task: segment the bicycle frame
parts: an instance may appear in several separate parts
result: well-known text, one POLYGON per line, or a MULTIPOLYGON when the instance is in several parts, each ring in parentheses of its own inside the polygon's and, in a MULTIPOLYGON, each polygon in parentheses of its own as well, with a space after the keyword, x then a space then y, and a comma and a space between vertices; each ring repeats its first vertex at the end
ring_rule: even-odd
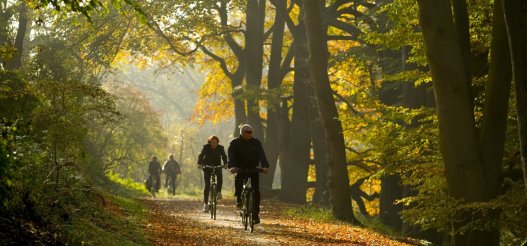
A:
POLYGON ((153 199, 154 197, 155 199, 156 195, 157 190, 156 189, 159 181, 155 175, 152 175, 150 176, 151 180, 151 184, 150 191, 152 195, 153 199))
POLYGON ((177 176, 171 177, 173 176, 168 176, 168 183, 167 190, 169 195, 175 195, 176 184, 176 180, 177 176))
MULTIPOLYGON (((252 187, 252 181, 249 175, 252 171, 252 169, 240 169, 236 171, 238 172, 247 173, 247 176, 244 182, 241 195, 242 201, 242 206, 240 212, 242 218, 242 222, 245 231, 249 227, 251 234, 254 230, 254 219, 256 215, 256 209, 255 207, 256 203, 254 195, 254 191, 252 187)), ((254 169, 258 171, 256 172, 261 172, 261 169, 254 169)))
POLYGON ((212 169, 212 172, 210 178, 209 200, 209 206, 210 218, 214 220, 216 219, 217 201, 217 173, 216 173, 218 169, 224 168, 224 166, 215 166, 203 165, 204 170, 205 168, 212 169))

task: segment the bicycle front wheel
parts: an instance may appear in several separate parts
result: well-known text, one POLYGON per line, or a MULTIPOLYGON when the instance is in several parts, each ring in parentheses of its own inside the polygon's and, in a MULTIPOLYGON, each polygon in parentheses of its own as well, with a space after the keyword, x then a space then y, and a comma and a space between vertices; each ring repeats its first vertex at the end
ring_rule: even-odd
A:
POLYGON ((250 232, 252 233, 254 229, 254 210, 255 212, 254 205, 254 197, 253 192, 249 192, 248 195, 247 202, 248 206, 247 207, 248 221, 250 232))
POLYGON ((214 184, 211 185, 210 194, 210 207, 209 212, 210 210, 210 215, 211 219, 216 219, 217 198, 217 194, 216 185, 214 184))

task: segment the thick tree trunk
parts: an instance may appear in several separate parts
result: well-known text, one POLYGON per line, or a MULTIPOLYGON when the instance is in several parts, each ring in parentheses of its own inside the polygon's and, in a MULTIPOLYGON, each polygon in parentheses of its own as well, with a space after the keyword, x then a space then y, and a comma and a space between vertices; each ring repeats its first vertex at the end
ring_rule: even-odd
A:
MULTIPOLYGON (((289 179, 284 173, 288 173, 287 169, 285 172, 283 171, 289 167, 289 166, 285 164, 289 161, 290 157, 289 156, 290 151, 289 150, 290 145, 289 144, 290 141, 289 134, 285 134, 286 133, 290 132, 289 108, 288 103, 288 98, 283 97, 281 107, 280 128, 283 133, 285 133, 280 135, 280 146, 279 159, 278 164, 280 168, 280 177, 281 195, 283 186, 282 181, 289 179)), ((280 198, 282 198, 281 196, 280 194, 280 198)))
POLYGON ((316 175, 316 179, 315 192, 313 196, 313 202, 325 205, 329 204, 328 203, 327 185, 328 179, 328 154, 326 138, 325 138, 323 125, 316 100, 313 94, 313 89, 311 84, 308 92, 310 101, 309 104, 310 122, 312 142, 313 148, 315 165, 316 175))
POLYGON ((301 9, 300 20, 295 37, 294 81, 293 90, 293 112, 289 137, 291 139, 289 147, 289 157, 288 162, 284 163, 284 175, 289 178, 282 180, 282 185, 281 196, 283 200, 302 204, 306 202, 307 176, 309 166, 311 137, 309 125, 305 123, 309 122, 308 99, 308 91, 310 82, 309 77, 308 56, 307 43, 305 31, 305 25, 301 19, 303 14, 301 9))
POLYGON ((320 1, 308 0, 303 1, 305 13, 305 21, 308 43, 310 57, 309 64, 314 91, 322 118, 329 151, 329 180, 328 184, 333 215, 338 219, 355 222, 351 202, 351 197, 349 191, 349 181, 346 158, 344 139, 341 124, 329 82, 328 71, 328 59, 327 36, 321 15, 320 1))
MULTIPOLYGON (((263 60, 263 46, 264 24, 266 0, 247 0, 246 23, 246 45, 245 49, 246 53, 247 71, 246 75, 247 89, 252 90, 259 93, 262 78, 263 60)), ((254 131, 253 136, 265 142, 264 133, 260 115, 259 96, 255 95, 247 98, 247 119, 249 124, 253 127, 254 131)))
POLYGON ((16 51, 13 56, 6 64, 6 68, 10 70, 14 70, 22 68, 22 59, 24 51, 24 41, 27 33, 28 21, 27 14, 28 16, 28 9, 24 1, 20 3, 18 14, 18 26, 17 33, 14 45, 16 49, 16 51))
MULTIPOLYGON (((425 43, 425 48, 432 74, 440 131, 440 147, 445 167, 447 183, 449 194, 456 198, 461 198, 468 202, 486 201, 492 198, 493 182, 488 182, 498 179, 501 172, 486 173, 490 170, 500 170, 501 165, 495 164, 490 164, 486 168, 487 160, 483 161, 480 146, 490 144, 479 142, 476 133, 470 89, 466 81, 468 71, 465 71, 462 53, 452 18, 450 0, 418 0, 420 21, 425 43)), ((500 241, 496 241, 497 227, 487 231, 472 231, 463 235, 459 235, 454 238, 455 245, 495 245, 500 241)), ((496 102, 495 96, 489 91, 491 106, 487 106, 491 112, 489 116, 501 114, 499 109, 503 109, 504 105, 496 102)), ((495 119, 494 123, 488 122, 488 129, 483 129, 482 132, 493 131, 500 126, 495 124, 503 119, 495 119)), ((488 135, 483 135, 481 139, 488 138, 488 135)), ((502 87, 497 93, 503 97, 501 93, 502 87)), ((490 82, 489 90, 494 82, 490 82)), ((504 146, 493 146, 499 148, 504 146)), ((499 98, 498 102, 504 98, 499 98)))
POLYGON ((527 1, 523 0, 504 0, 503 4, 509 40, 511 57, 512 57, 513 76, 515 84, 516 103, 516 107, 518 118, 518 122, 521 153, 521 158, 524 174, 524 178, 526 193, 527 195, 527 18, 525 18, 525 14, 527 11, 527 1))
POLYGON ((470 62, 471 58, 471 49, 469 27, 469 20, 466 0, 452 0, 454 16, 455 24, 458 40, 460 47, 464 65, 466 73, 466 82, 471 89, 471 82, 472 78, 471 73, 471 66, 470 62))
MULTIPOLYGON (((491 48, 490 63, 486 88, 482 125, 480 135, 479 143, 482 160, 486 174, 500 174, 502 171, 502 162, 504 149, 507 115, 512 75, 511 60, 502 6, 501 4, 502 0, 495 0, 493 16, 493 28, 491 48)), ((489 199, 496 197, 500 193, 502 181, 500 175, 486 175, 488 185, 487 194, 489 199)))
MULTIPOLYGON (((263 193, 264 192, 271 190, 279 152, 279 137, 280 131, 279 127, 280 107, 280 93, 275 97, 269 97, 267 104, 268 104, 267 126, 266 129, 265 147, 268 161, 269 161, 271 173, 261 177, 261 183, 260 187, 263 193)), ((281 68, 283 42, 286 17, 287 13, 286 4, 286 0, 277 0, 275 4, 276 9, 273 30, 273 32, 268 77, 268 90, 273 91, 281 90, 280 89, 282 83, 281 68)))
POLYGON ((477 148, 476 133, 474 125, 473 109, 471 107, 471 99, 468 86, 465 82, 466 74, 453 22, 449 0, 418 0, 420 19, 428 60, 431 69, 440 129, 440 147, 445 165, 448 188, 451 195, 457 198, 463 198, 469 201, 481 201, 485 196, 484 174, 477 148))
MULTIPOLYGON (((239 134, 239 126, 245 123, 247 123, 247 116, 245 104, 245 100, 244 100, 240 97, 238 92, 234 92, 232 96, 234 101, 234 110, 235 122, 233 134, 233 137, 237 137, 239 134)), ((232 88, 234 88, 238 87, 242 84, 243 80, 243 73, 239 73, 241 74, 236 74, 231 78, 231 82, 232 88)), ((240 70, 238 71, 242 71, 244 70, 240 70)))
POLYGON ((380 213, 379 218, 383 224, 387 225, 394 229, 398 231, 402 231, 402 221, 399 213, 403 207, 400 205, 396 205, 395 202, 403 197, 403 187, 401 181, 400 175, 387 175, 381 178, 381 182, 380 205, 380 213))

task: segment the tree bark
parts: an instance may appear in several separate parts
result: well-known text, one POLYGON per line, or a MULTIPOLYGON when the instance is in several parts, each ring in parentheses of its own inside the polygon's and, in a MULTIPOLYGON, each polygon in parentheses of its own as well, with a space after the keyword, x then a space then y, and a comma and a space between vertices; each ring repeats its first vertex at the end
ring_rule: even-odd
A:
POLYGON ((262 121, 261 123, 259 100, 259 94, 262 76, 263 62, 263 46, 264 26, 265 10, 266 0, 247 0, 246 19, 246 44, 245 49, 246 53, 247 71, 246 75, 247 89, 252 91, 256 94, 247 98, 247 119, 249 124, 253 127, 254 131, 253 136, 265 142, 262 121))
POLYGON ((526 193, 527 196, 527 18, 524 17, 527 10, 527 2, 523 0, 504 0, 503 3, 508 36, 509 38, 510 52, 512 60, 513 76, 515 84, 516 106, 518 120, 521 159, 523 170, 526 193))
POLYGON ((323 24, 320 2, 312 0, 305 0, 303 3, 305 11, 305 20, 309 51, 310 57, 309 64, 314 91, 322 118, 329 151, 329 180, 328 184, 333 216, 338 219, 355 222, 351 202, 351 197, 349 193, 349 180, 347 168, 344 139, 342 127, 336 107, 329 81, 328 72, 328 50, 326 41, 327 34, 323 24))
POLYGON ((310 151, 311 137, 309 125, 305 123, 309 122, 308 99, 308 91, 310 82, 309 77, 308 56, 307 44, 304 21, 302 20, 303 10, 301 7, 299 18, 299 23, 295 35, 294 81, 293 88, 293 112, 289 134, 290 142, 288 160, 284 165, 284 175, 288 178, 282 181, 281 199, 288 201, 302 204, 306 202, 307 176, 310 158, 310 151))
MULTIPOLYGON (((267 125, 266 129, 265 146, 268 161, 269 161, 271 171, 268 175, 264 175, 261 179, 261 189, 264 193, 272 188, 273 179, 279 152, 279 134, 281 134, 279 127, 280 125, 280 102, 281 92, 275 97, 269 97, 267 102, 268 106, 267 125)), ((284 0, 277 0, 275 3, 275 18, 274 23, 269 67, 268 78, 268 90, 273 91, 281 90, 280 89, 282 82, 281 70, 282 54, 285 24, 287 12, 286 1, 284 0)))
POLYGON ((325 138, 323 125, 316 100, 314 96, 312 84, 311 83, 308 91, 309 99, 309 110, 310 118, 309 120, 310 124, 312 141, 314 156, 316 175, 315 193, 314 193, 312 201, 323 205, 327 205, 329 201, 327 200, 328 164, 328 154, 326 138, 325 138))
MULTIPOLYGON (((492 173, 491 170, 501 170, 501 161, 492 164, 486 160, 482 160, 487 153, 482 153, 486 145, 504 149, 503 145, 495 146, 488 142, 490 138, 501 138, 505 131, 501 128, 496 131, 496 127, 505 127, 499 125, 503 119, 488 119, 482 137, 478 138, 475 125, 470 86, 466 83, 467 73, 462 53, 452 18, 450 0, 418 0, 420 22, 423 34, 428 61, 431 69, 439 123, 440 137, 440 149, 443 157, 449 194, 453 197, 463 199, 468 202, 486 201, 493 198, 494 181, 499 179, 500 171, 492 173), (497 135, 493 137, 487 131, 495 131, 497 135)), ((488 91, 489 98, 486 104, 487 117, 503 117, 503 109, 507 107, 503 98, 506 94, 506 81, 499 81, 500 75, 495 73, 494 69, 493 81, 489 81, 488 90, 497 89, 497 91, 488 91), (501 83, 496 89, 494 83, 501 83)), ((456 235, 453 242, 457 245, 495 245, 500 242, 497 240, 498 228, 493 228, 489 231, 471 231, 463 235, 456 235)), ((493 43, 495 59, 499 59, 499 39, 493 43)), ((467 223, 470 218, 466 220, 459 223, 467 223)), ((483 216, 476 214, 472 216, 483 216)))
POLYGON ((28 16, 28 9, 25 2, 21 2, 19 8, 18 15, 19 13, 18 20, 18 26, 17 33, 14 45, 16 50, 11 60, 6 63, 6 68, 9 70, 14 70, 22 68, 22 59, 24 51, 24 41, 27 33, 28 21, 27 14, 28 16))
MULTIPOLYGON (((484 168, 486 174, 497 174, 501 173, 505 139, 506 126, 510 91, 512 75, 511 61, 507 35, 502 6, 502 0, 495 0, 493 14, 493 27, 491 47, 490 63, 487 82, 485 92, 485 99, 483 111, 483 118, 479 141, 480 151, 484 168)), ((500 175, 486 175, 487 181, 489 186, 487 190, 488 199, 493 198, 500 194, 502 180, 500 175)))

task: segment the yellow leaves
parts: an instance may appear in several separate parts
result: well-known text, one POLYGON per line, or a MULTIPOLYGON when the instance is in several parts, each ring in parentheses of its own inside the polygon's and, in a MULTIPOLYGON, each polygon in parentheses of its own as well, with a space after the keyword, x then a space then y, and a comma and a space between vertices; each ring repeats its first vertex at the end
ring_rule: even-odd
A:
POLYGON ((215 124, 228 119, 233 116, 233 100, 231 95, 232 89, 229 79, 224 74, 218 66, 215 66, 208 74, 203 85, 200 87, 199 94, 199 98, 195 105, 192 120, 200 124, 203 124, 208 121, 212 121, 215 124))

